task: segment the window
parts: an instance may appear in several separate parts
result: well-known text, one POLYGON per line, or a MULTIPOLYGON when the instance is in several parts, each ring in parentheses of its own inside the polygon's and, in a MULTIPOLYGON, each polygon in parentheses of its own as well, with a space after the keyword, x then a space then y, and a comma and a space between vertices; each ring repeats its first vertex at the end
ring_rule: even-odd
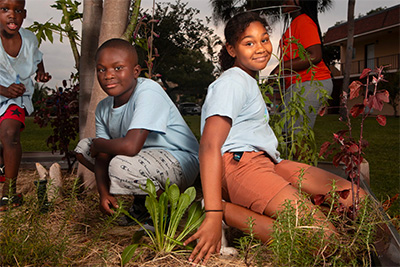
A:
POLYGON ((374 52, 374 44, 368 44, 370 45, 366 45, 365 50, 365 67, 368 68, 373 69, 375 68, 374 57, 375 59, 374 52))

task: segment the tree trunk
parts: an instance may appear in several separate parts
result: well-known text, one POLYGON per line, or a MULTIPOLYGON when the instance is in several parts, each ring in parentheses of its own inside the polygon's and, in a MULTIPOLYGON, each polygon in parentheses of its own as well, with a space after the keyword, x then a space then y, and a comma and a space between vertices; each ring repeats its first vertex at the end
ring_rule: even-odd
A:
POLYGON ((100 33, 100 24, 103 8, 103 0, 84 0, 83 7, 82 39, 81 46, 81 56, 79 74, 80 74, 79 111, 79 136, 83 137, 85 128, 91 93, 91 89, 93 88, 93 81, 95 77, 95 53, 98 46, 98 42, 100 33))
MULTIPOLYGON (((105 41, 112 38, 117 38, 121 37, 125 30, 127 25, 129 12, 130 0, 104 0, 100 34, 98 44, 100 45, 105 41)), ((99 101, 105 98, 106 95, 99 85, 96 78, 94 77, 94 81, 91 90, 91 95, 89 107, 87 111, 87 116, 86 125, 84 129, 82 138, 95 136, 95 110, 99 101)), ((83 178, 84 186, 92 190, 95 186, 95 181, 94 174, 81 165, 78 166, 78 176, 83 178)))
MULTIPOLYGON (((353 45, 354 41, 354 17, 355 1, 357 0, 348 0, 348 4, 347 33, 347 41, 346 52, 344 68, 343 73, 344 77, 343 78, 343 91, 347 93, 349 92, 349 88, 348 88, 350 80, 351 67, 352 63, 353 45)), ((344 108, 341 108, 341 116, 344 120, 346 117, 344 115, 346 111, 344 108)))

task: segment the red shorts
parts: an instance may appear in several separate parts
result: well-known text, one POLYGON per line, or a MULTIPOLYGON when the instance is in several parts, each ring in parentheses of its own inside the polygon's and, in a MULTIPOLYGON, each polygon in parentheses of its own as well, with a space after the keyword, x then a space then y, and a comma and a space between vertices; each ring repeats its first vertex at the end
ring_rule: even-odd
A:
POLYGON ((306 170, 311 166, 304 164, 285 160, 278 164, 274 163, 264 152, 244 152, 239 161, 235 160, 232 153, 227 152, 223 155, 224 173, 222 179, 222 195, 225 200, 249 209, 261 214, 263 213, 269 203, 282 189, 290 184, 296 184, 298 175, 302 169, 306 170))
POLYGON ((25 127, 25 109, 22 108, 17 105, 10 105, 7 109, 5 113, 3 113, 0 117, 0 125, 4 119, 11 119, 16 120, 22 123, 21 132, 25 127))

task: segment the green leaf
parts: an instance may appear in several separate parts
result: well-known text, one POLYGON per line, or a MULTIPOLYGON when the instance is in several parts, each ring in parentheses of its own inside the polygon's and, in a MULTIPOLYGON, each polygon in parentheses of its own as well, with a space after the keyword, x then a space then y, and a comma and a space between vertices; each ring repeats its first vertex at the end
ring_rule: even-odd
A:
POLYGON ((187 235, 200 226, 205 217, 205 214, 202 207, 201 206, 201 202, 197 201, 199 202, 192 203, 194 204, 190 207, 188 214, 188 218, 184 228, 181 233, 176 239, 176 240, 180 241, 186 237, 187 235))
POLYGON ((188 214, 187 222, 185 227, 191 224, 203 215, 204 212, 200 201, 196 201, 198 202, 193 203, 189 209, 188 214))
POLYGON ((45 33, 48 39, 52 44, 53 42, 53 34, 51 30, 47 28, 43 30, 45 30, 45 33))
MULTIPOLYGON (((154 224, 157 240, 159 240, 163 243, 164 241, 164 235, 166 227, 166 219, 168 211, 168 198, 166 192, 164 192, 160 197, 158 203, 158 210, 159 212, 157 218, 157 223, 152 222, 154 223, 154 224)), ((163 244, 158 244, 161 246, 163 246, 163 244)))
POLYGON ((175 184, 174 184, 170 186, 168 192, 168 196, 171 207, 171 212, 175 211, 176 207, 177 204, 180 196, 180 191, 177 185, 175 184))
POLYGON ((189 205, 193 202, 196 196, 196 191, 194 187, 190 187, 186 189, 184 193, 188 195, 189 197, 189 201, 190 201, 189 205))
POLYGON ((154 198, 158 198, 157 197, 155 186, 153 182, 152 183, 151 179, 147 179, 146 186, 146 188, 143 188, 141 185, 139 186, 141 190, 145 192, 150 196, 154 198))
POLYGON ((128 263, 131 260, 139 245, 137 244, 134 244, 127 246, 124 250, 122 254, 122 265, 124 265, 128 263))

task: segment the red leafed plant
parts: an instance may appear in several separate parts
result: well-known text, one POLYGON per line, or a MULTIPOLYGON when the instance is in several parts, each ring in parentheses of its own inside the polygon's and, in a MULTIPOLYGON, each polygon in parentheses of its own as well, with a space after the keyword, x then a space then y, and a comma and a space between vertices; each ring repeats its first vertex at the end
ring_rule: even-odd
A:
MULTIPOLYGON (((355 215, 359 201, 360 171, 360 165, 363 160, 363 149, 368 146, 368 142, 363 139, 363 128, 365 119, 370 116, 373 109, 382 110, 384 103, 389 103, 389 93, 385 90, 377 90, 378 83, 385 81, 382 72, 385 66, 381 66, 373 72, 368 68, 364 69, 358 81, 354 81, 349 85, 350 93, 343 92, 341 96, 341 103, 345 109, 347 118, 345 122, 348 129, 339 131, 333 134, 333 141, 328 141, 321 145, 320 156, 325 155, 334 154, 333 161, 333 165, 338 166, 342 163, 345 167, 345 171, 351 180, 353 197, 352 201, 353 205, 353 213, 355 215), (352 128, 350 115, 355 118, 361 115, 361 122, 360 135, 358 140, 354 139, 352 135, 352 128), (348 96, 351 99, 358 97, 364 91, 364 98, 362 103, 355 104, 349 111, 347 104, 348 96), (360 81, 366 78, 365 84, 360 81), (372 84, 373 89, 371 92, 369 89, 372 84)), ((384 127, 386 123, 386 117, 382 115, 376 115, 377 122, 384 127)))

